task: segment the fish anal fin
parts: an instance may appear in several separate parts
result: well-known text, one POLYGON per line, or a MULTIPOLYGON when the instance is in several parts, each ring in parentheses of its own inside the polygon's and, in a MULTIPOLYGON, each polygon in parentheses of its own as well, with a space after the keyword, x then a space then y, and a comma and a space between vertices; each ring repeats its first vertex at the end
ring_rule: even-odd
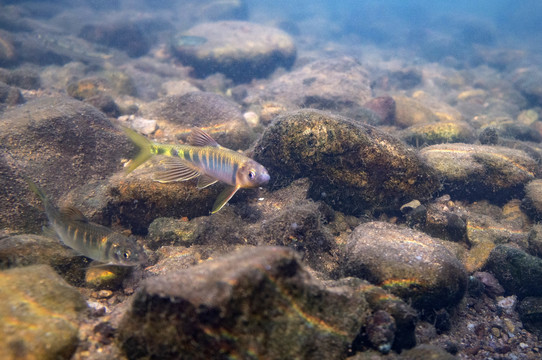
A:
POLYGON ((217 212, 230 200, 240 187, 236 186, 228 186, 219 194, 213 206, 212 212, 213 214, 217 212))
POLYGON ((216 183, 218 180, 212 177, 205 175, 201 175, 198 179, 197 188, 201 190, 216 183))
POLYGON ((154 173, 153 180, 163 183, 173 182, 178 181, 184 181, 192 179, 201 175, 201 174, 198 170, 191 167, 181 160, 176 158, 168 158, 166 162, 168 169, 163 171, 159 171, 154 173))
POLYGON ((71 221, 88 222, 88 220, 82 212, 78 209, 74 207, 70 206, 69 207, 65 207, 60 209, 60 215, 64 220, 71 221))
POLYGON ((219 147, 219 144, 208 134, 204 131, 198 128, 194 127, 189 135, 187 140, 189 144, 195 146, 200 146, 205 147, 203 146, 219 147))

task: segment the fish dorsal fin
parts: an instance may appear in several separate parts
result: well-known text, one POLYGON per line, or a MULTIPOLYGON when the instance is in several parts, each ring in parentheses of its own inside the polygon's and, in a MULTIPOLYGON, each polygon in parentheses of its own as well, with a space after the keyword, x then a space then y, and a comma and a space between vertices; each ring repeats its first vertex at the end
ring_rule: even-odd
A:
POLYGON ((201 175, 199 171, 187 165, 187 163, 182 160, 178 158, 166 158, 163 162, 168 168, 167 170, 155 172, 153 176, 153 180, 163 183, 173 182, 178 181, 184 181, 192 179, 201 175))
POLYGON ((194 127, 191 132, 187 139, 189 144, 195 146, 205 146, 218 147, 219 145, 211 136, 202 130, 198 128, 194 127))
POLYGON ((239 188, 240 187, 234 186, 228 186, 219 194, 213 206, 212 212, 213 214, 219 211, 231 198, 236 193, 239 188))
POLYGON ((65 207, 60 209, 60 215, 64 220, 77 221, 84 222, 88 222, 88 220, 82 212, 78 209, 74 207, 68 206, 70 207, 65 207))
POLYGON ((197 188, 201 190, 211 185, 215 184, 218 180, 209 176, 205 175, 201 175, 198 179, 197 188))

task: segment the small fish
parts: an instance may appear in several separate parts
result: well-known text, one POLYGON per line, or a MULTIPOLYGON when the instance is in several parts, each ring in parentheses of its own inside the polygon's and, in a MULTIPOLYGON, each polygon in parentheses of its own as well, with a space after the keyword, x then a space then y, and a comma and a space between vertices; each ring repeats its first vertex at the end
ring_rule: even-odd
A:
POLYGON ((251 188, 258 187, 267 183, 270 177, 267 171, 261 164, 238 152, 222 147, 209 135, 198 128, 194 128, 188 138, 188 144, 173 145, 156 143, 150 141, 142 135, 128 128, 123 128, 130 138, 141 150, 138 156, 129 164, 127 171, 131 172, 154 155, 164 155, 169 157, 165 163, 168 165, 168 170, 155 173, 154 180, 164 183, 189 180, 194 178, 198 178, 197 188, 202 189, 219 181, 229 185, 219 195, 212 208, 212 213, 219 211, 240 188, 251 188))
POLYGON ((46 196, 42 190, 38 188, 36 184, 27 179, 27 182, 31 190, 38 195, 44 205, 46 214, 50 223, 51 230, 59 237, 62 243, 83 255, 97 261, 110 265, 134 266, 140 264, 144 257, 144 252, 136 243, 134 237, 127 237, 108 228, 97 224, 91 223, 78 209, 71 207, 59 209, 54 206, 46 196))

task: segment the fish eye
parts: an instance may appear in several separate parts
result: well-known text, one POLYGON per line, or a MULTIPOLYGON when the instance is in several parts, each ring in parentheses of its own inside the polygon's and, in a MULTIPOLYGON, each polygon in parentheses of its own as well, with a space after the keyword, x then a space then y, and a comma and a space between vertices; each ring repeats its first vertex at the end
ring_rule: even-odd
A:
POLYGON ((128 250, 126 250, 123 254, 124 259, 129 259, 131 255, 131 252, 128 250))
POLYGON ((248 176, 250 180, 253 180, 256 176, 256 174, 255 169, 254 171, 253 169, 249 171, 248 176))

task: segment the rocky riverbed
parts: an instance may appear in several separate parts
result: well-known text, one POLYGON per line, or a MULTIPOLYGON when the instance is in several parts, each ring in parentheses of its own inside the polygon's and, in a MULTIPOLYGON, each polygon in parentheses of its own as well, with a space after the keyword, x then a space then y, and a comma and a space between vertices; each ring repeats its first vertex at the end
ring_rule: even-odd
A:
MULTIPOLYGON (((425 34, 411 50, 375 46, 355 36, 322 37, 322 28, 339 31, 333 19, 315 17, 298 21, 272 19, 245 1, 184 1, 166 8, 149 1, 58 1, 47 3, 29 1, 0 4, 0 352, 1 359, 351 359, 538 359, 542 354, 542 227, 542 184, 541 180, 542 100, 540 53, 485 40, 498 36, 472 19, 467 25, 488 36, 458 43, 438 41, 438 34, 425 34), (223 146, 243 153, 265 166, 271 178, 265 187, 240 190, 222 210, 209 214, 223 184, 197 189, 195 181, 160 183, 153 180, 153 173, 166 165, 157 157, 127 175, 123 168, 138 152, 121 128, 129 127, 160 143, 187 143, 192 127, 202 128, 223 146), (36 182, 59 207, 77 207, 89 221, 135 237, 147 260, 135 268, 98 264, 66 247, 48 231, 41 231, 47 217, 26 179, 36 182)), ((343 23, 347 30, 363 25, 343 23)))

